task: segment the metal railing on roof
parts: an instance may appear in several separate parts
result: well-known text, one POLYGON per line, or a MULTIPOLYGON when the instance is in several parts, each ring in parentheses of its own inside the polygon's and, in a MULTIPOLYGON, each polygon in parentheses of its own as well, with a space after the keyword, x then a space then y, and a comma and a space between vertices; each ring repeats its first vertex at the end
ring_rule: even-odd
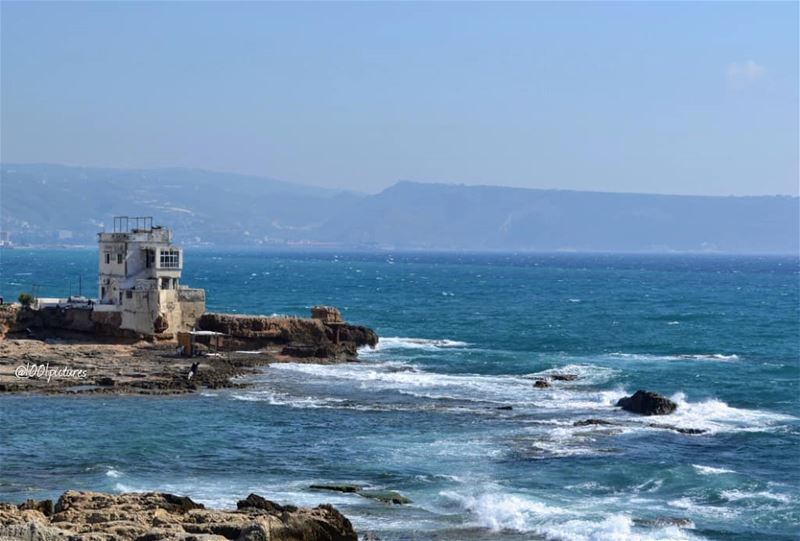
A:
POLYGON ((129 216, 115 216, 113 219, 113 233, 125 233, 135 231, 148 231, 153 229, 153 216, 137 216, 133 217, 129 216))

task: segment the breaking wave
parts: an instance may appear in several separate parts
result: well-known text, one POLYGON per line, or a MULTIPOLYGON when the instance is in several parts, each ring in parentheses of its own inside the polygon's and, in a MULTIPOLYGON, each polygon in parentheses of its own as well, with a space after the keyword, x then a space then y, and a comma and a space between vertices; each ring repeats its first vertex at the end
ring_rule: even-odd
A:
POLYGON ((737 473, 733 470, 713 467, 693 464, 693 468, 701 475, 716 475, 730 473, 737 473))
POLYGON ((441 496, 453 502, 471 515, 477 526, 496 532, 509 531, 537 534, 549 540, 592 541, 673 541, 702 539, 683 529, 676 526, 658 527, 637 527, 632 517, 625 514, 598 514, 594 516, 568 508, 538 501, 522 495, 506 494, 494 492, 475 496, 460 494, 456 492, 442 492, 441 496))
POLYGON ((687 354, 667 355, 632 353, 624 353, 616 352, 608 355, 610 358, 632 360, 647 361, 736 361, 740 359, 739 355, 733 354, 714 353, 710 354, 687 354))
POLYGON ((447 339, 431 339, 419 338, 397 337, 381 337, 377 345, 373 350, 366 348, 359 352, 368 353, 371 351, 382 351, 408 349, 431 351, 435 351, 448 348, 461 348, 468 347, 470 344, 466 342, 447 339))

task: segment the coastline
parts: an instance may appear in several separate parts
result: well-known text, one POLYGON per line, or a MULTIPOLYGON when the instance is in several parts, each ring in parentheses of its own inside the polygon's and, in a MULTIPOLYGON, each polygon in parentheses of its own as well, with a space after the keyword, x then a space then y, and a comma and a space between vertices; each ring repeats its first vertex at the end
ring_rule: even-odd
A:
POLYGON ((358 362, 355 357, 297 357, 284 355, 280 346, 268 347, 251 351, 224 351, 215 355, 189 358, 177 355, 175 344, 140 342, 130 344, 59 340, 10 339, 0 340, 0 394, 65 394, 86 395, 90 394, 137 395, 177 395, 197 392, 204 389, 241 388, 250 384, 236 381, 241 376, 257 373, 260 368, 275 363, 301 363, 328 364, 358 362), (187 376, 193 362, 199 362, 197 373, 189 380, 187 376))
POLYGON ((246 383, 233 381, 238 377, 256 373, 259 368, 275 363, 301 363, 328 364, 357 361, 359 347, 377 345, 378 335, 371 329, 342 322, 336 309, 329 309, 336 315, 334 320, 280 316, 257 316, 205 313, 197 321, 202 331, 223 339, 213 346, 193 342, 191 356, 172 338, 164 340, 117 335, 115 330, 97 326, 77 327, 69 311, 49 311, 58 316, 40 317, 40 311, 4 306, 0 313, 0 379, 0 393, 173 395, 191 393, 203 389, 246 387, 246 383))
POLYGON ((0 539, 69 539, 77 541, 101 539, 164 541, 168 540, 239 541, 289 541, 300 539, 307 541, 357 541, 358 537, 350 521, 335 508, 325 503, 313 508, 277 504, 253 493, 238 502, 235 510, 208 509, 188 497, 158 492, 110 494, 69 490, 63 493, 55 503, 51 500, 28 500, 20 504, 0 502, 0 539))

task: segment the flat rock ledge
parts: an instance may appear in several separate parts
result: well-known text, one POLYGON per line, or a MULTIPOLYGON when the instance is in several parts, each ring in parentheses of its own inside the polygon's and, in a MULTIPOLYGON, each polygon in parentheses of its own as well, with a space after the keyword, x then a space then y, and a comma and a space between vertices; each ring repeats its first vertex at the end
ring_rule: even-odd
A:
POLYGON ((165 493, 126 493, 114 495, 104 493, 67 491, 54 503, 50 500, 29 500, 22 504, 0 503, 0 540, 51 541, 227 541, 357 541, 358 537, 349 520, 330 505, 321 505, 312 509, 280 505, 253 494, 238 502, 236 510, 225 511, 208 509, 188 498, 165 493))

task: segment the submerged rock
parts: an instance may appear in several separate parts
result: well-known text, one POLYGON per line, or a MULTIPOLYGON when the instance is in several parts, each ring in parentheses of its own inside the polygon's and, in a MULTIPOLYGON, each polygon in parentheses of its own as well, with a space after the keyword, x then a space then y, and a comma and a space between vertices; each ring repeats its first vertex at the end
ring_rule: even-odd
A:
POLYGON ((537 388, 547 388, 551 387, 551 385, 547 380, 543 379, 537 379, 534 383, 534 387, 537 388))
POLYGON ((328 504, 311 509, 277 505, 253 493, 238 503, 239 509, 232 511, 210 510, 186 497, 160 493, 129 493, 114 495, 100 493, 67 491, 59 499, 50 517, 45 514, 52 507, 52 503, 29 501, 19 506, 0 502, 0 539, 21 539, 86 541, 103 540, 128 541, 196 540, 283 541, 357 541, 357 535, 348 519, 328 504))
POLYGON ((499 406, 494 409, 500 410, 504 410, 509 411, 513 410, 513 406, 507 405, 503 405, 505 406, 499 406))
POLYGON ((656 393, 648 391, 638 390, 632 396, 621 398, 616 405, 627 411, 644 415, 665 415, 674 412, 677 407, 676 403, 656 393))
POLYGON ((549 377, 555 381, 574 381, 578 379, 578 375, 574 374, 553 374, 549 377))
POLYGON ((313 484, 315 485, 310 485, 310 489, 320 490, 324 490, 340 492, 347 493, 355 493, 360 491, 361 487, 353 485, 329 485, 313 484))
POLYGON ((663 527, 694 528, 694 524, 690 519, 670 517, 658 517, 651 519, 633 519, 634 524, 641 526, 664 528, 663 527))
POLYGON ((708 431, 704 429, 678 427, 674 425, 669 424, 653 423, 647 425, 652 428, 656 428, 670 430, 678 432, 684 434, 692 435, 703 434, 708 431))
POLYGON ((411 500, 395 491, 385 491, 371 490, 369 491, 359 491, 358 494, 364 497, 376 500, 385 503, 400 505, 411 503, 411 500))
POLYGON ((366 490, 362 487, 354 485, 343 485, 310 485, 309 489, 326 490, 338 492, 356 494, 363 497, 372 499, 386 503, 396 504, 398 505, 410 503, 412 501, 396 491, 388 490, 366 490))
POLYGON ((592 418, 588 419, 576 421, 573 424, 574 427, 579 427, 597 425, 614 425, 615 423, 606 420, 600 419, 592 418))

